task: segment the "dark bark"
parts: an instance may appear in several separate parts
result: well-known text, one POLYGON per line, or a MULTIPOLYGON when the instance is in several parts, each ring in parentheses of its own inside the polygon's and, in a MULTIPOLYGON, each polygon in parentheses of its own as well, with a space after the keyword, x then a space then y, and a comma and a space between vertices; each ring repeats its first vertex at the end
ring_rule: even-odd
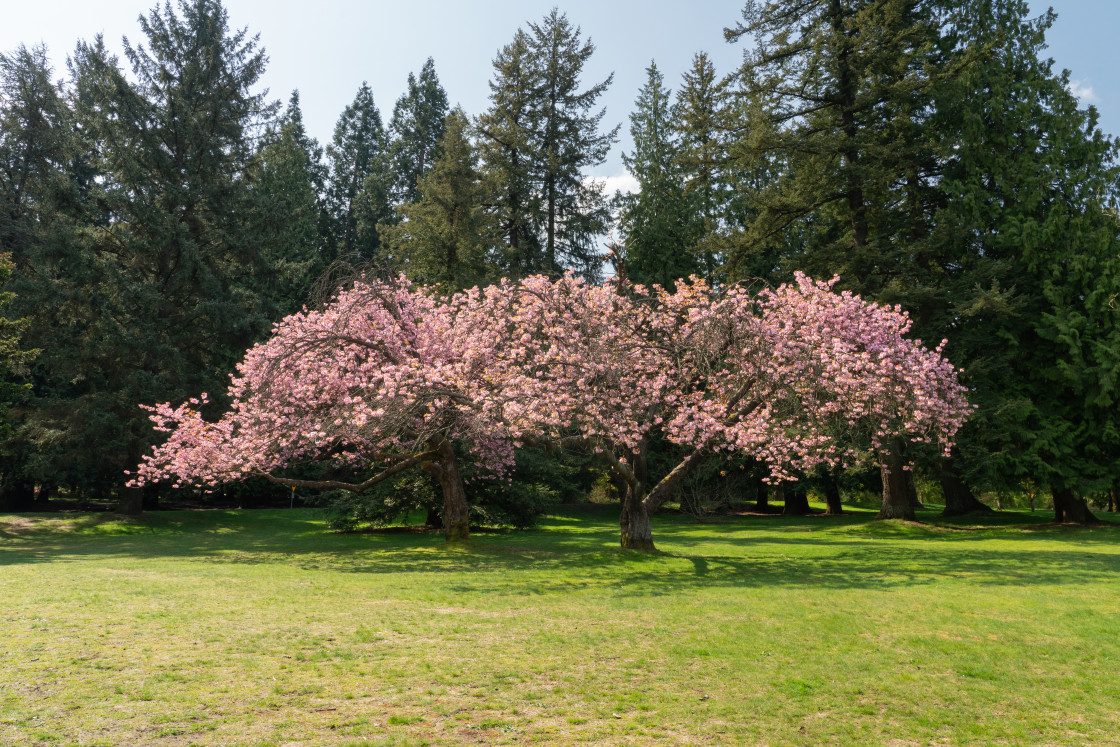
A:
POLYGON ((915 509, 924 508, 917 491, 915 477, 913 468, 905 471, 907 489, 907 493, 910 500, 915 509))
POLYGON ((32 511, 35 507, 35 487, 30 481, 19 479, 9 474, 4 477, 3 483, 0 487, 0 511, 13 512, 32 511))
POLYGON ((835 475, 828 471, 822 479, 822 485, 824 492, 827 506, 826 515, 843 515, 843 510, 838 482, 835 475))
POLYGON ((652 524, 651 515, 642 496, 631 487, 626 490, 623 496, 620 520, 621 538, 621 546, 625 549, 650 551, 655 549, 652 537, 652 524))
POLYGON ((142 488, 138 487, 124 487, 121 492, 120 499, 115 508, 116 512, 127 515, 140 515, 143 511, 144 505, 144 492, 142 488))
POLYGON ((895 519, 916 520, 915 511, 907 485, 905 462, 902 452, 901 444, 895 442, 885 449, 881 456, 882 461, 881 470, 883 493, 881 511, 877 514, 876 519, 895 519))
POLYGON ((755 511, 761 513, 770 513, 770 508, 768 498, 769 488, 767 484, 760 479, 756 485, 756 494, 755 511))
POLYGON ((1051 485, 1055 512, 1055 523, 1073 523, 1086 525, 1101 523, 1088 507, 1084 499, 1077 496, 1073 489, 1063 486, 1051 485))
POLYGON ((35 503, 40 507, 44 507, 49 506, 50 499, 55 493, 57 489, 57 486, 52 484, 45 484, 39 486, 35 496, 35 503))
POLYGON ((994 513, 991 508, 979 501, 968 486, 960 477, 955 466, 955 462, 952 456, 941 460, 939 467, 939 477, 945 500, 945 507, 942 516, 955 516, 975 513, 988 514, 994 513))
POLYGON ((443 529, 443 522, 438 510, 435 508, 428 508, 425 521, 425 526, 434 529, 443 529))
POLYGON ((461 475, 458 468, 454 449, 450 441, 444 440, 435 446, 439 462, 433 462, 429 471, 438 479, 443 497, 443 505, 442 518, 447 542, 456 542, 469 540, 469 508, 461 475))
POLYGON ((783 515, 795 515, 799 516, 808 515, 811 511, 807 498, 807 494, 804 486, 800 483, 783 488, 784 502, 783 515))

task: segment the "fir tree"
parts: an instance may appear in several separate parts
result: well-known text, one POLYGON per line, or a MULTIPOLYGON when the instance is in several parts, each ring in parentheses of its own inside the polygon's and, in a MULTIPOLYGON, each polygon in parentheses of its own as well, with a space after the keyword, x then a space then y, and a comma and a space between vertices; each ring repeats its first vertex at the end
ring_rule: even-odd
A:
POLYGON ((322 150, 314 139, 308 136, 303 125, 298 92, 293 92, 286 110, 275 129, 269 133, 259 153, 253 176, 254 210, 252 221, 261 244, 265 268, 261 291, 271 304, 271 316, 277 319, 299 309, 306 301, 314 280, 324 268, 324 258, 320 233, 320 219, 323 208, 319 198, 324 186, 324 175, 321 162, 322 150))
POLYGON ((380 114, 368 84, 363 83, 351 104, 346 107, 336 125, 332 142, 326 149, 329 171, 327 196, 331 220, 331 240, 334 256, 359 256, 368 260, 376 256, 380 243, 375 225, 389 213, 389 175, 384 131, 380 114))
POLYGON ((663 76, 652 62, 647 71, 647 82, 640 91, 630 118, 634 150, 622 156, 624 164, 639 184, 639 192, 622 197, 619 222, 623 238, 626 274, 629 280, 646 284, 655 283, 670 289, 676 280, 694 273, 698 269, 694 257, 686 250, 690 241, 696 233, 693 206, 686 197, 684 180, 679 157, 681 145, 672 125, 680 116, 672 103, 671 92, 663 87, 663 76))
POLYGON ((499 239, 493 216, 484 205, 489 192, 478 169, 478 159, 469 138, 469 121, 461 109, 456 108, 447 116, 443 136, 439 144, 440 156, 420 182, 420 200, 399 207, 404 220, 388 229, 388 242, 395 263, 415 281, 427 284, 439 284, 449 290, 457 290, 493 280, 496 268, 492 261, 499 239))
POLYGON ((443 135, 445 118, 448 114, 448 102, 446 93, 436 75, 433 59, 429 57, 422 68, 418 77, 410 73, 406 93, 396 101, 389 127, 390 150, 394 173, 393 200, 396 204, 413 202, 419 199, 418 182, 439 156, 438 145, 443 135))
POLYGON ((262 269, 262 253, 250 220, 254 200, 249 185, 254 136, 276 109, 254 87, 263 72, 266 58, 256 39, 244 30, 229 32, 226 11, 217 0, 182 1, 176 13, 169 4, 140 19, 145 45, 124 44, 134 80, 128 80, 100 41, 80 44, 72 60, 79 124, 97 170, 95 227, 83 234, 85 252, 95 260, 98 274, 89 277, 84 314, 86 329, 66 365, 51 373, 75 381, 59 426, 57 458, 81 463, 73 468, 85 473, 84 488, 119 492, 125 511, 140 511, 140 492, 121 488, 124 470, 137 463, 153 436, 138 403, 178 399, 199 391, 221 393, 236 357, 267 328, 266 303, 256 285, 262 269))
POLYGON ((538 78, 535 106, 538 111, 534 141, 537 181, 541 195, 541 221, 543 233, 544 265, 549 272, 557 272, 563 267, 573 268, 591 278, 598 277, 603 257, 593 242, 609 228, 610 212, 600 184, 586 179, 585 170, 603 163, 613 143, 617 141, 618 126, 604 133, 598 131, 606 110, 595 111, 596 103, 613 80, 613 73, 603 81, 580 91, 582 69, 596 48, 590 40, 582 41, 579 27, 573 27, 565 15, 554 9, 538 24, 529 24, 528 47, 538 78))
POLYGON ((511 42, 500 50, 493 62, 494 76, 489 82, 491 107, 478 119, 479 147, 483 171, 494 189, 491 199, 491 207, 507 248, 500 267, 508 274, 518 277, 546 270, 539 237, 539 193, 534 182, 535 146, 534 136, 538 116, 535 97, 538 78, 537 61, 530 55, 528 34, 519 29, 511 42))

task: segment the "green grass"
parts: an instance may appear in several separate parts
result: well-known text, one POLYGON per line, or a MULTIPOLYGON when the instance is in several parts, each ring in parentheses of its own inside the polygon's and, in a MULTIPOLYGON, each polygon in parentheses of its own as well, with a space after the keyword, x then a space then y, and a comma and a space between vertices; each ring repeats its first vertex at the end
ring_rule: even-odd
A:
POLYGON ((609 509, 568 512, 546 519, 538 531, 477 534, 469 548, 447 548, 438 535, 331 535, 313 511, 162 512, 129 521, 108 515, 26 515, 0 517, 0 744, 181 745, 380 744, 1098 744, 1120 742, 1120 526, 1080 529, 1040 526, 1041 516, 1013 512, 980 529, 963 522, 922 525, 872 522, 866 512, 843 518, 742 518, 705 524, 660 518, 654 526, 659 555, 621 552, 614 512, 609 509))

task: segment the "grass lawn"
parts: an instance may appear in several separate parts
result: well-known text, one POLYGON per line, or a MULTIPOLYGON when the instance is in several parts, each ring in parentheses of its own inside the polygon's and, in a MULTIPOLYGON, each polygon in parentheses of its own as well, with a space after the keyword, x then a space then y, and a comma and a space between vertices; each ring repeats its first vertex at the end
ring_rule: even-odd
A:
POLYGON ((618 550, 616 511, 585 509, 552 515, 535 531, 477 534, 468 548, 447 548, 438 534, 330 534, 313 510, 156 512, 131 522, 111 515, 0 515, 0 744, 410 745, 481 744, 1120 744, 1120 525, 1084 529, 1038 526, 1047 514, 1009 513, 980 529, 965 522, 916 525, 874 522, 867 511, 842 518, 734 518, 706 524, 666 518, 654 522, 658 555, 618 550))

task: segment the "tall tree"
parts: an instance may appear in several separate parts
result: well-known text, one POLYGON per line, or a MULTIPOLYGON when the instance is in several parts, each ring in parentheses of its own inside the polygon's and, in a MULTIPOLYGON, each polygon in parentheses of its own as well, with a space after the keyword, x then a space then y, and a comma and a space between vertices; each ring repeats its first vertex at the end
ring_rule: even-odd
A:
POLYGON ((336 125, 332 142, 325 148, 329 165, 328 201, 332 222, 332 242, 335 256, 354 255, 369 259, 374 257, 380 243, 376 227, 377 222, 389 213, 389 176, 385 134, 379 110, 375 105, 372 91, 364 81, 352 103, 345 108, 336 125))
POLYGON ((253 174, 254 213, 252 218, 262 249, 266 271, 261 290, 271 305, 272 316, 276 318, 296 311, 306 301, 314 280, 322 270, 325 260, 320 232, 322 206, 320 199, 325 182, 321 160, 322 150, 314 139, 308 136, 303 124, 298 92, 293 92, 287 108, 276 127, 267 136, 259 152, 253 174))
POLYGON ((946 198, 936 214, 928 251, 946 271, 935 322, 948 332, 951 354, 964 368, 964 376, 980 406, 974 422, 962 434, 959 463, 968 484, 1002 490, 1028 479, 1051 485, 1057 520, 1089 521, 1093 518, 1080 494, 1102 488, 1117 478, 1117 374, 1120 364, 1120 227, 1110 209, 1115 208, 1120 182, 1117 141, 1099 131, 1094 108, 1081 108, 1069 89, 1068 73, 1056 73, 1045 53, 1045 34, 1056 16, 1050 11, 1035 19, 1022 0, 960 0, 950 39, 956 49, 972 49, 979 59, 938 98, 938 127, 970 146, 950 151, 939 185, 946 198))
POLYGON ((133 77, 129 81, 99 38, 92 44, 80 43, 72 59, 79 125, 94 156, 99 223, 84 234, 86 252, 96 259, 98 275, 90 278, 86 306, 87 330, 77 344, 66 374, 78 382, 60 420, 59 455, 83 455, 86 487, 100 486, 122 495, 121 510, 140 511, 141 491, 121 488, 123 469, 136 463, 152 439, 151 428, 136 408, 137 403, 178 399, 196 390, 222 391, 235 356, 268 327, 257 283, 262 266, 260 247, 250 221, 253 198, 247 176, 253 160, 253 138, 276 108, 254 89, 267 59, 256 38, 241 30, 230 33, 226 11, 218 0, 182 0, 175 10, 168 4, 139 19, 146 44, 124 44, 133 77))
POLYGON ((418 77, 411 73, 408 77, 407 90, 396 102, 389 127, 390 150, 394 179, 392 198, 396 204, 415 202, 420 198, 419 181, 439 156, 439 143, 443 135, 445 118, 448 114, 448 98, 435 72, 433 59, 429 57, 423 66, 418 77))
POLYGON ((724 88, 717 78, 715 66, 704 51, 694 56, 691 68, 684 73, 676 97, 676 112, 671 123, 680 141, 676 154, 677 163, 683 174, 686 195, 696 216, 700 222, 690 248, 696 256, 699 267, 709 279, 713 279, 722 261, 723 252, 719 235, 728 199, 729 186, 724 176, 725 151, 723 119, 726 96, 724 88))
MULTIPOLYGON (((725 32, 730 41, 749 34, 758 40, 734 78, 739 99, 735 110, 742 122, 732 147, 741 168, 748 171, 776 164, 782 166, 778 177, 761 182, 749 197, 754 213, 752 222, 739 236, 728 260, 740 274, 760 252, 799 234, 794 264, 820 277, 838 273, 844 286, 876 300, 899 302, 921 270, 921 258, 911 249, 924 224, 915 211, 936 182, 939 150, 924 125, 932 110, 933 86, 949 69, 938 44, 943 20, 936 3, 919 0, 810 0, 801 3, 749 0, 743 13, 744 22, 725 32)), ((903 475, 903 456, 888 445, 882 454, 884 493, 882 517, 914 518, 903 475)))
POLYGON ((605 233, 610 223, 610 214, 602 184, 587 179, 586 169, 604 162, 612 144, 617 140, 618 125, 606 132, 599 131, 606 110, 595 110, 598 100, 613 80, 613 73, 601 82, 580 91, 583 68, 595 49, 590 40, 582 41, 580 27, 573 27, 566 16, 554 8, 539 24, 529 24, 528 45, 530 55, 536 58, 538 119, 535 140, 546 271, 557 272, 563 267, 573 268, 590 278, 598 277, 603 258, 594 243, 597 237, 605 233))
POLYGON ((492 213, 485 208, 490 191, 478 169, 478 158, 469 138, 470 122, 461 109, 457 108, 448 114, 438 151, 440 155, 419 183, 419 201, 399 206, 403 221, 387 229, 389 250, 395 262, 412 280, 428 284, 439 284, 450 292, 492 280, 496 267, 494 257, 500 237, 492 213))
POLYGON ((501 49, 493 60, 494 74, 489 82, 491 106, 475 123, 480 136, 479 148, 485 177, 495 186, 491 201, 492 209, 507 247, 501 267, 512 276, 524 276, 544 269, 539 232, 539 195, 534 182, 535 145, 534 134, 538 115, 534 104, 538 76, 535 59, 530 55, 528 34, 519 29, 511 42, 501 49))
POLYGON ((628 279, 644 284, 655 283, 670 289, 676 280, 693 274, 698 268, 694 257, 688 250, 688 244, 696 232, 691 201, 686 198, 684 174, 679 161, 680 145, 672 124, 680 115, 672 103, 671 92, 663 86, 664 79, 654 62, 647 69, 647 81, 640 91, 630 118, 630 130, 634 145, 633 152, 623 155, 623 163, 638 182, 639 192, 623 196, 619 220, 625 254, 625 269, 628 279))

